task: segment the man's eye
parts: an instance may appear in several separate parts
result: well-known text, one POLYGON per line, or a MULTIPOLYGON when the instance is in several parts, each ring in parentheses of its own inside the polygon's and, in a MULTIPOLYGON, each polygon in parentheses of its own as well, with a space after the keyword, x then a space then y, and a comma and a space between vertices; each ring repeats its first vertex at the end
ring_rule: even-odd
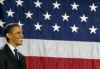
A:
POLYGON ((22 34, 22 32, 17 32, 17 34, 22 34))
POLYGON ((20 32, 17 32, 17 34, 20 34, 20 32))

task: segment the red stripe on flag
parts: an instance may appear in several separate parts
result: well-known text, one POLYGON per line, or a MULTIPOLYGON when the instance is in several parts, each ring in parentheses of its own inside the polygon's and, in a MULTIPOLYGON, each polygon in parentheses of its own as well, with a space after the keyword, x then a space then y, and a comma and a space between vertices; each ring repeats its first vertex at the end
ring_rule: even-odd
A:
POLYGON ((27 69, 100 69, 100 59, 87 59, 73 58, 61 58, 47 57, 38 57, 30 56, 26 56, 26 59, 27 69))

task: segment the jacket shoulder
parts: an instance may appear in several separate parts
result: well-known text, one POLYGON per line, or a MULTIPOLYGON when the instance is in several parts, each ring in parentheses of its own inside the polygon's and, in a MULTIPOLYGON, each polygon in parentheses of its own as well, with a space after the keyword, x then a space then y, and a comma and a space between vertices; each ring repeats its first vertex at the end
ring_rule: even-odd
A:
POLYGON ((4 54, 4 47, 3 47, 1 48, 0 49, 0 55, 4 54))
POLYGON ((0 57, 2 55, 6 55, 5 50, 5 46, 7 45, 5 45, 1 47, 0 50, 0 57))

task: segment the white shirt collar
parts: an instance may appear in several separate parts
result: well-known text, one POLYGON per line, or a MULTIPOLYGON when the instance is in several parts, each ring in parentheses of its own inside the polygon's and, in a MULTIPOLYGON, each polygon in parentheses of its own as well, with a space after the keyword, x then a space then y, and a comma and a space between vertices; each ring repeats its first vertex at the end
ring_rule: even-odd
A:
POLYGON ((9 43, 8 44, 7 42, 8 46, 14 55, 15 55, 14 48, 15 50, 14 46, 9 43))

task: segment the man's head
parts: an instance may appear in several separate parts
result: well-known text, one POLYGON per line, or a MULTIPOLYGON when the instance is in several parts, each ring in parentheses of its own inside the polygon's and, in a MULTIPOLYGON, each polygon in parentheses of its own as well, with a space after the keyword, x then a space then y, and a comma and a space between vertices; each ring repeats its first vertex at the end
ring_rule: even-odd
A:
POLYGON ((11 44, 15 47, 20 46, 18 45, 22 45, 23 33, 22 28, 17 24, 10 24, 6 26, 5 29, 5 36, 7 40, 7 42, 11 44))

